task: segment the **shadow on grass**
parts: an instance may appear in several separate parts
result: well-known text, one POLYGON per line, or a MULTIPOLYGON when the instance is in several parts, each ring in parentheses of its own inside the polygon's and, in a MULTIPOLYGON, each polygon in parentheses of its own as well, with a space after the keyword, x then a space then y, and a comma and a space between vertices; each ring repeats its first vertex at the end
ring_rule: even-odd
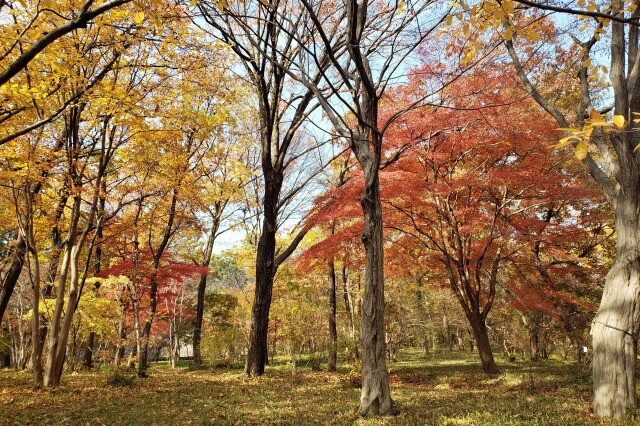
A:
POLYGON ((0 424, 243 424, 352 424, 356 422, 364 424, 491 425, 598 425, 590 413, 590 391, 588 378, 572 365, 556 361, 526 362, 501 365, 503 373, 497 376, 484 375, 474 353, 439 353, 427 360, 416 350, 400 353, 399 362, 389 364, 392 395, 400 411, 398 416, 382 420, 359 420, 357 413, 360 390, 350 382, 351 366, 342 366, 339 373, 311 372, 304 362, 298 362, 295 369, 283 358, 276 358, 263 377, 247 378, 243 373, 241 363, 232 368, 191 370, 186 366, 176 369, 163 365, 153 365, 148 379, 136 381, 131 388, 111 388, 105 386, 106 376, 104 372, 65 374, 62 386, 54 391, 34 391, 30 389, 29 374, 0 372, 0 424))

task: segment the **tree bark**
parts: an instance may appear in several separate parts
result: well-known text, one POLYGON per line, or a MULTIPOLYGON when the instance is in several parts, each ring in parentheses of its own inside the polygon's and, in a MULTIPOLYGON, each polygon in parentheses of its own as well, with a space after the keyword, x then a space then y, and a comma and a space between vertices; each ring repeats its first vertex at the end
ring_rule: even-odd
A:
POLYGON ((198 368, 202 366, 201 344, 201 333, 203 321, 205 292, 207 283, 207 274, 201 274, 198 286, 197 299, 196 316, 194 321, 193 340, 193 365, 198 368))
POLYGON ((15 245, 12 254, 13 258, 3 277, 2 285, 0 288, 0 323, 1 323, 6 309, 14 289, 22 270, 26 253, 26 242, 23 236, 19 235, 15 242, 15 245))
POLYGON ((328 262, 329 294, 329 312, 328 316, 329 332, 329 348, 327 368, 328 372, 336 372, 338 343, 336 317, 336 280, 335 265, 333 259, 328 262))
MULTIPOLYGON (((394 414, 393 402, 391 398, 386 362, 384 315, 383 233, 382 212, 378 171, 379 163, 379 153, 372 153, 369 146, 370 142, 377 149, 381 148, 382 137, 378 132, 358 131, 350 141, 351 146, 364 172, 365 186, 361 198, 361 206, 363 211, 364 229, 361 239, 365 249, 365 268, 364 279, 365 283, 362 301, 361 336, 362 358, 362 382, 360 412, 363 417, 394 414)), ((377 124, 377 99, 372 99, 365 104, 367 123, 377 124)))
MULTIPOLYGON (((106 178, 103 178, 100 183, 99 205, 97 214, 96 233, 96 237, 97 243, 95 251, 95 262, 93 270, 94 275, 96 276, 101 272, 102 256, 102 246, 104 223, 103 217, 105 213, 107 188, 106 178)), ((90 370, 93 366, 93 355, 96 336, 95 332, 91 331, 89 335, 84 349, 83 360, 83 369, 90 370)), ((94 285, 96 290, 100 288, 100 283, 96 282, 94 285)))
POLYGON ((604 290, 600 306, 592 325, 593 351, 594 411, 598 417, 607 417, 620 418, 627 409, 637 408, 636 375, 637 337, 640 330, 640 256, 640 208, 639 197, 640 185, 636 184, 627 186, 633 189, 633 193, 619 192, 616 208, 616 229, 618 236, 616 257, 613 265, 606 277, 604 290))
POLYGON ((138 353, 138 358, 137 373, 139 377, 147 377, 146 371, 148 367, 148 349, 151 329, 157 308, 158 296, 157 265, 154 269, 153 275, 151 278, 149 300, 149 306, 146 319, 143 326, 139 352, 138 353))
POLYGON ((272 297, 273 283, 276 270, 275 257, 277 222, 277 202, 280 190, 281 176, 274 180, 273 174, 265 173, 264 214, 262 232, 258 243, 256 261, 256 280, 252 313, 252 318, 247 358, 245 368, 245 373, 250 376, 258 376, 263 374, 267 361, 268 349, 267 342, 269 315, 272 297))
POLYGON ((393 410, 387 373, 386 358, 384 319, 384 287, 383 264, 383 238, 380 195, 376 168, 376 175, 366 187, 361 202, 363 208, 365 228, 362 238, 366 253, 365 284, 362 305, 361 335, 362 355, 362 384, 360 414, 364 416, 374 416, 390 414, 393 410))
POLYGON ((483 318, 472 318, 470 321, 472 326, 473 334, 479 354, 484 372, 490 374, 498 374, 499 370, 495 362, 485 322, 483 318))
POLYGON ((45 368, 44 381, 45 386, 56 386, 59 382, 57 363, 57 355, 59 351, 59 339, 64 300, 66 289, 67 279, 73 255, 73 251, 80 213, 80 196, 75 196, 70 221, 70 226, 67 239, 64 244, 64 253, 58 281, 58 286, 56 298, 56 302, 49 332, 47 351, 47 360, 45 368))
POLYGON ((83 352, 83 360, 82 367, 87 370, 90 370, 93 366, 93 354, 95 342, 95 338, 96 336, 95 332, 90 332, 83 352))

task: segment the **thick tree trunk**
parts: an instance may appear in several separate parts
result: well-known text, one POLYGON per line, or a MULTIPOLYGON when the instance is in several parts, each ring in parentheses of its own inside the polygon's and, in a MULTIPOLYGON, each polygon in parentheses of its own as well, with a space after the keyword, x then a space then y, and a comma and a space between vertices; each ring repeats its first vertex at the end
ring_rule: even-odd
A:
POLYGON ((545 330, 544 329, 539 337, 539 342, 540 358, 544 359, 548 359, 549 358, 548 349, 548 342, 549 338, 548 331, 545 330))
POLYGON ((268 224, 265 216, 262 233, 258 244, 256 262, 256 281, 252 311, 252 320, 249 341, 249 345, 245 369, 245 373, 250 376, 258 376, 264 373, 268 353, 267 342, 269 315, 272 297, 273 282, 275 273, 274 262, 276 237, 275 226, 268 224))
POLYGON ((618 236, 616 257, 613 265, 606 278, 604 290, 600 306, 592 325, 593 353, 594 411, 597 417, 607 417, 620 418, 627 409, 637 408, 636 375, 637 337, 640 329, 640 205, 638 197, 639 185, 628 185, 627 188, 634 188, 634 193, 626 194, 621 190, 617 200, 616 213, 616 229, 618 236))
POLYGON ((27 246, 25 240, 21 234, 17 239, 12 254, 12 261, 4 274, 0 289, 0 322, 1 324, 6 309, 14 289, 22 270, 25 258, 27 246))
POLYGON ((336 277, 334 261, 330 260, 328 263, 329 273, 328 271, 329 285, 329 312, 328 316, 329 332, 329 348, 327 368, 329 372, 336 372, 338 341, 336 319, 336 277))
POLYGON ((266 157, 263 151, 262 167, 265 179, 265 185, 263 199, 263 216, 262 231, 258 243, 256 259, 256 279, 252 312, 252 318, 245 372, 249 376, 258 376, 263 374, 265 366, 268 362, 268 333, 269 315, 271 304, 274 279, 277 268, 275 256, 276 248, 276 235, 278 227, 278 202, 283 180, 283 174, 274 170, 271 164, 271 159, 266 157))
POLYGON ((366 254, 365 279, 365 285, 362 303, 361 335, 362 355, 362 383, 360 412, 361 416, 375 416, 392 414, 394 410, 390 392, 386 362, 384 315, 383 239, 382 216, 377 165, 370 165, 363 165, 366 183, 361 201, 364 217, 364 230, 362 238, 366 254))
POLYGON ((164 229, 162 239, 153 254, 152 273, 150 279, 149 306, 141 337, 138 341, 138 366, 137 373, 139 377, 147 377, 146 371, 148 367, 148 348, 152 325, 156 314, 158 302, 158 272, 160 265, 161 259, 169 243, 170 239, 173 234, 173 229, 179 192, 178 187, 173 187, 171 201, 167 219, 167 223, 164 229))
POLYGON ((484 372, 490 374, 497 374, 499 371, 494 359, 485 322, 482 318, 474 318, 470 320, 472 326, 473 334, 479 354, 484 372))

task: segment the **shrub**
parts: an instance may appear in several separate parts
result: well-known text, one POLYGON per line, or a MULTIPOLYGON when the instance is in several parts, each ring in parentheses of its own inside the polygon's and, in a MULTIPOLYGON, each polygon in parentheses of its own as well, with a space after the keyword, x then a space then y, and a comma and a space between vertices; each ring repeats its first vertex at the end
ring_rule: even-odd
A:
POLYGON ((126 371, 116 368, 108 372, 107 379, 107 385, 115 387, 132 387, 134 383, 135 379, 135 374, 131 372, 126 371))

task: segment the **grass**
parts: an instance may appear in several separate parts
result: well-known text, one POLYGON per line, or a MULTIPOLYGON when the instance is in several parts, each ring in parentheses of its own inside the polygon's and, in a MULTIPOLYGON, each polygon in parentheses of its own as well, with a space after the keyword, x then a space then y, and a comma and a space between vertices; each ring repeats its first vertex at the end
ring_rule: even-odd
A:
MULTIPOLYGON (((588 373, 569 363, 553 360, 540 362, 500 363, 502 375, 488 376, 481 373, 475 354, 457 352, 436 354, 433 358, 423 359, 418 351, 408 350, 400 353, 399 361, 390 365, 390 378, 393 398, 400 412, 396 417, 361 420, 357 414, 359 390, 354 384, 351 366, 345 364, 337 374, 313 372, 300 361, 295 370, 281 360, 268 368, 264 377, 247 379, 240 369, 192 370, 184 364, 173 370, 162 364, 152 366, 149 378, 136 380, 131 387, 107 386, 108 370, 86 373, 74 373, 63 375, 63 384, 55 390, 32 389, 29 374, 5 370, 0 372, 0 424, 89 424, 93 425, 158 424, 220 424, 224 425, 293 424, 431 425, 599 425, 590 412, 590 379, 588 373)), ((634 424, 632 419, 618 424, 634 424)))

